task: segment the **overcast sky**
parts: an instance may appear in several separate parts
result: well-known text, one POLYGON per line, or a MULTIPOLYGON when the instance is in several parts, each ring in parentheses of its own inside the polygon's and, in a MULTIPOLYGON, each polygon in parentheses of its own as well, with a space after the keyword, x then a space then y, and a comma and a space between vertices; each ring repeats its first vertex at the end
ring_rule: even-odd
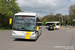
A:
POLYGON ((40 17, 44 16, 45 15, 49 15, 47 14, 53 13, 54 14, 59 13, 64 14, 62 15, 68 14, 69 8, 71 5, 75 4, 75 0, 17 0, 18 5, 19 5, 22 10, 22 11, 27 12, 34 12, 40 15, 40 17))

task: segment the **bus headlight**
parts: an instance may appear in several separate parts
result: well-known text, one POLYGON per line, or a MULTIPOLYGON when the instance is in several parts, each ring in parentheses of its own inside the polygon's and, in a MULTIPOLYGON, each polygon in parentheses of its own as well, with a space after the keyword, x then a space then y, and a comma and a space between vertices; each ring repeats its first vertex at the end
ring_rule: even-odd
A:
POLYGON ((33 36, 35 33, 32 33, 33 36))

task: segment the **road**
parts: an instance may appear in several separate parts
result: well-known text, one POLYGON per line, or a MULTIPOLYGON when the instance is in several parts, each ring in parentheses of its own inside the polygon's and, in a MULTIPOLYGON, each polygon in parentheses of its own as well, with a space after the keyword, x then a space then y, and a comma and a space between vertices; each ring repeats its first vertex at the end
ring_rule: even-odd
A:
POLYGON ((24 40, 21 39, 15 40, 12 38, 12 33, 11 35, 12 31, 13 30, 4 30, 2 31, 1 29, 0 34, 0 50, 75 50, 75 28, 60 28, 59 30, 49 31, 46 29, 45 28, 43 25, 42 31, 42 35, 40 35, 40 37, 36 40, 38 41, 24 40))

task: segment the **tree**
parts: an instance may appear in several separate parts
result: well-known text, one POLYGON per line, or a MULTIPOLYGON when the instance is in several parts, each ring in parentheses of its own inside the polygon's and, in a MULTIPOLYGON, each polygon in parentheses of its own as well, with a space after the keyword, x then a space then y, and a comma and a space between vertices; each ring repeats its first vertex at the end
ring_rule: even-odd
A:
POLYGON ((71 5, 69 9, 69 13, 71 20, 75 19, 75 5, 71 5))
POLYGON ((8 25, 9 22, 8 21, 10 17, 13 17, 14 13, 21 12, 22 11, 16 2, 16 0, 9 0, 11 1, 7 0, 9 1, 4 0, 0 0, 0 19, 1 17, 0 21, 3 23, 0 23, 3 27, 9 27, 9 23, 8 25), (2 20, 1 21, 1 19, 2 19, 2 20))
POLYGON ((69 9, 69 13, 70 15, 74 15, 75 14, 74 9, 75 11, 75 5, 71 5, 69 9))
POLYGON ((43 21, 44 25, 47 21, 47 19, 46 19, 43 21))
POLYGON ((56 21, 59 21, 59 19, 61 15, 61 13, 60 15, 59 13, 55 15, 56 19, 56 21))
POLYGON ((17 3, 16 4, 16 0, 12 0, 9 2, 10 1, 6 2, 6 0, 0 0, 0 13, 7 16, 13 16, 15 14, 13 13, 21 12, 21 10, 17 3))

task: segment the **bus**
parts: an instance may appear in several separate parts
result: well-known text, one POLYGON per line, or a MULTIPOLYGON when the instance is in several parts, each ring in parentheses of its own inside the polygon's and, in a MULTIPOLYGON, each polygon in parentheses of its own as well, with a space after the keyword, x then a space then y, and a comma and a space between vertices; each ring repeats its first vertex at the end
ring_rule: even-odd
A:
POLYGON ((48 26, 53 25, 54 27, 54 29, 59 29, 60 27, 60 22, 58 21, 53 21, 51 22, 46 22, 45 24, 45 28, 48 28, 48 26))
MULTIPOLYGON (((16 13, 14 16, 13 22, 13 26, 12 37, 16 39, 28 39, 37 40, 38 36, 41 35, 42 31, 42 28, 39 27, 42 26, 37 23, 42 21, 39 19, 37 14, 35 13, 30 13, 22 12, 18 12, 20 13, 16 13)), ((10 21, 10 23, 11 23, 11 22, 10 21)))

